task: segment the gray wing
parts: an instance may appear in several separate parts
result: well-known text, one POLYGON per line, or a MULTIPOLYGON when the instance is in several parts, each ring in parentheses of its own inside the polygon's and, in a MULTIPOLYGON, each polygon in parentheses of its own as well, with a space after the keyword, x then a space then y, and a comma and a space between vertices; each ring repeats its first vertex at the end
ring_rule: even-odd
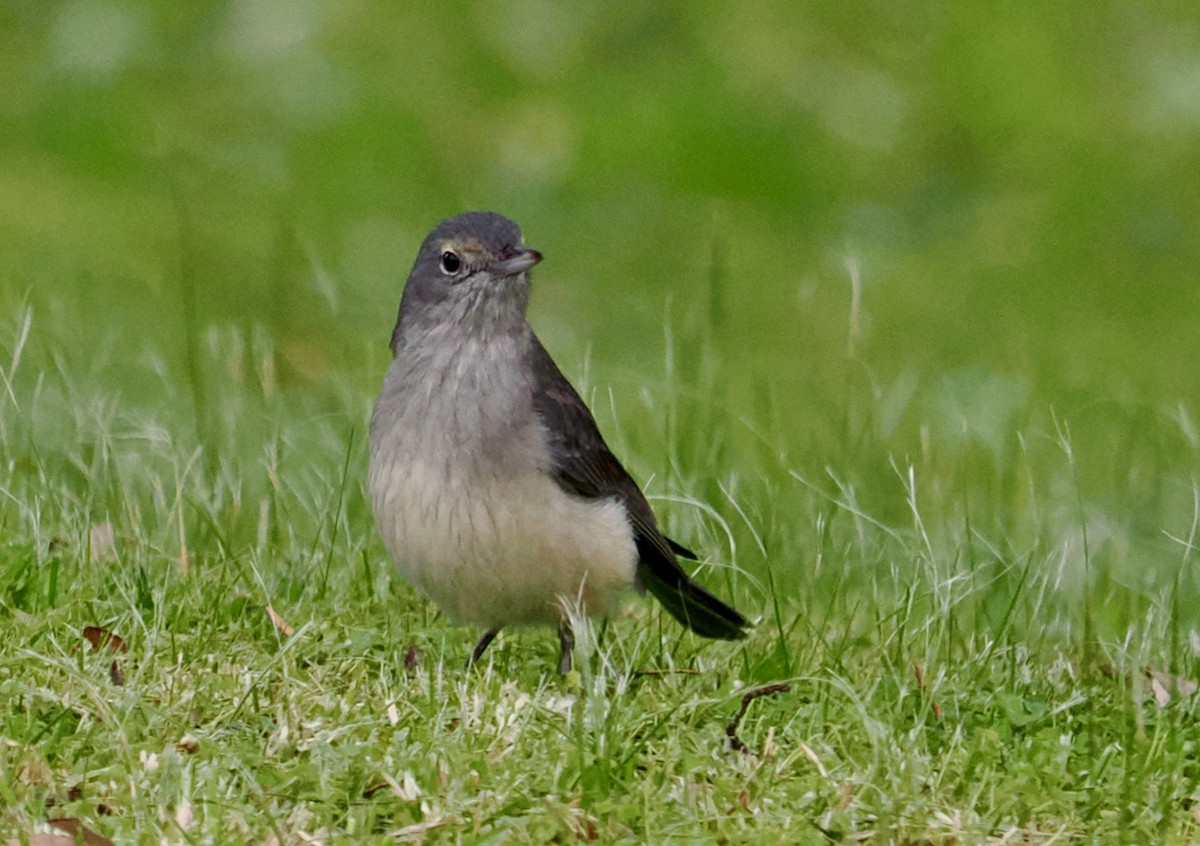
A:
POLYGON ((743 616, 692 581, 676 560, 676 554, 695 559, 691 551, 664 536, 640 488, 608 448, 589 409, 552 360, 535 335, 530 348, 534 408, 547 434, 554 478, 565 491, 586 498, 616 498, 624 505, 639 555, 638 578, 680 622, 705 636, 729 639, 743 636, 747 624, 743 616))
POLYGON ((533 374, 533 398, 535 410, 548 436, 554 476, 559 485, 570 492, 586 498, 618 498, 625 507, 640 548, 643 541, 651 544, 662 557, 670 559, 674 557, 669 543, 658 529, 652 510, 638 486, 607 446, 590 411, 535 336, 530 354, 533 374))

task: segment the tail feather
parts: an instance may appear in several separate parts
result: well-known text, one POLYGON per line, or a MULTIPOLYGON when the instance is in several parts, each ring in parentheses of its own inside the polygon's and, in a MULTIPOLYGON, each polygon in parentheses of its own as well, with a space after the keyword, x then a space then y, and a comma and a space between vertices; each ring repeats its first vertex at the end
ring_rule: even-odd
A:
POLYGON ((679 578, 669 581, 662 578, 653 568, 643 567, 640 571, 641 580, 647 590, 657 598, 671 615, 683 625, 702 636, 716 639, 733 640, 745 637, 748 623, 744 616, 692 580, 682 570, 678 574, 679 578))
POLYGON ((670 538, 663 536, 671 550, 676 556, 685 558, 691 560, 698 560, 697 554, 670 538))

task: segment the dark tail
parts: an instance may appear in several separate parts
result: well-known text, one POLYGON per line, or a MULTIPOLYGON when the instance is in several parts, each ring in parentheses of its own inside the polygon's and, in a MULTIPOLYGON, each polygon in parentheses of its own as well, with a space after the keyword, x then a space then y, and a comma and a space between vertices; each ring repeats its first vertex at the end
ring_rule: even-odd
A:
POLYGON ((640 580, 647 590, 657 598, 671 615, 683 625, 701 636, 717 639, 732 640, 743 638, 749 625, 744 616, 695 582, 676 563, 674 568, 647 566, 639 567, 640 580))

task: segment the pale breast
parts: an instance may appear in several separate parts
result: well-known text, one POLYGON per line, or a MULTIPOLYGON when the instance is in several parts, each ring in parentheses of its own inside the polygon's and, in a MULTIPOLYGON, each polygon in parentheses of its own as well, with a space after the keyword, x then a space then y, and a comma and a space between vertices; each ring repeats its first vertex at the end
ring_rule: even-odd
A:
POLYGON ((518 367, 502 366, 504 357, 524 355, 515 347, 481 350, 446 361, 396 362, 389 373, 372 422, 368 487, 380 535, 401 573, 455 620, 493 627, 512 623, 553 622, 560 618, 563 601, 579 603, 587 614, 611 614, 621 593, 634 585, 637 552, 623 506, 615 500, 588 500, 565 493, 549 475, 549 456, 544 433, 533 412, 529 388, 518 367))

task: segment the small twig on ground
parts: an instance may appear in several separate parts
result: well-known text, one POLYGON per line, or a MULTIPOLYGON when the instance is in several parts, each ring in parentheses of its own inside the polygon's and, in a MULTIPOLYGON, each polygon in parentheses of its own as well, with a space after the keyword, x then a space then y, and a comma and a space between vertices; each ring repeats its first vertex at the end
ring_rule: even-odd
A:
POLYGON ((737 735, 738 728, 751 702, 756 699, 787 691, 791 686, 786 682, 778 682, 748 690, 743 696, 739 709, 731 721, 727 724, 725 731, 730 743, 731 748, 740 752, 751 752, 749 748, 737 735))
POLYGON ((698 675, 700 671, 692 668, 677 668, 673 669, 649 669, 639 670, 634 673, 634 677, 641 677, 650 676, 661 677, 671 675, 698 675))

